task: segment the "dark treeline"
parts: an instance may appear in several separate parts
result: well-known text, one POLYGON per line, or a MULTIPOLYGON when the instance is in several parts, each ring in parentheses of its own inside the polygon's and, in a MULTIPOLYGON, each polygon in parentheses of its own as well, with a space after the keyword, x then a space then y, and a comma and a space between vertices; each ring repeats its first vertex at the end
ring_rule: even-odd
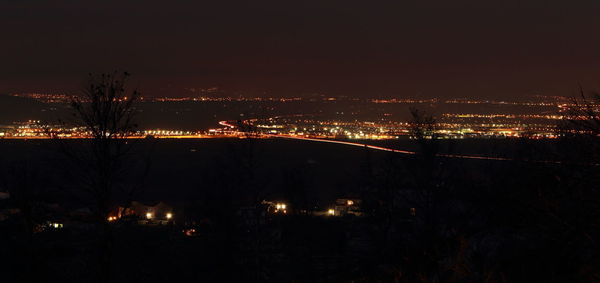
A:
POLYGON ((425 113, 412 109, 414 142, 418 144, 419 152, 413 156, 377 153, 361 148, 362 161, 356 164, 355 186, 338 194, 338 198, 360 200, 360 214, 333 217, 317 214, 330 208, 314 189, 319 180, 309 163, 286 165, 267 173, 281 180, 281 188, 274 191, 261 171, 270 161, 252 136, 231 142, 210 163, 210 170, 198 171, 197 180, 189 184, 193 189, 171 204, 175 217, 162 225, 141 225, 144 216, 120 216, 144 197, 155 141, 151 139, 134 141, 122 137, 136 126, 130 115, 137 93, 125 90, 125 76, 93 77, 85 93, 92 104, 73 102, 73 116, 63 122, 76 123, 93 131, 90 141, 68 142, 58 139, 44 150, 54 153, 42 162, 2 162, 0 213, 0 271, 7 282, 241 282, 323 282, 591 282, 600 280, 598 247, 600 216, 598 136, 600 129, 595 112, 583 104, 575 110, 572 117, 588 116, 587 120, 567 119, 561 127, 561 139, 546 144, 525 137, 515 142, 516 153, 511 160, 499 161, 458 159, 438 156, 443 143, 435 136, 436 120, 425 113), (285 213, 274 213, 265 200, 286 202, 285 213), (109 220, 116 211, 121 218, 117 221, 109 220))

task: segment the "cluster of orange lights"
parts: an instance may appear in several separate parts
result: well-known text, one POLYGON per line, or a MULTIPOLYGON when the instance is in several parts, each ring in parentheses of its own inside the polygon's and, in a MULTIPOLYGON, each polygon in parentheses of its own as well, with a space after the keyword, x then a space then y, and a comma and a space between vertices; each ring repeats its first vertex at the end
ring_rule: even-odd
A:
POLYGON ((287 205, 284 203, 276 203, 275 208, 276 208, 275 211, 276 213, 281 212, 285 214, 287 213, 287 205))
MULTIPOLYGON (((147 212, 145 215, 146 219, 148 219, 149 220, 154 218, 154 214, 151 212, 147 212)), ((110 222, 116 221, 120 218, 116 216, 110 216, 106 219, 110 222)), ((165 217, 167 220, 171 220, 173 218, 173 214, 171 213, 167 213, 166 212, 165 217)))
MULTIPOLYGON (((149 220, 154 218, 154 214, 151 212, 147 212, 146 214, 146 218, 149 219, 149 220)), ((166 213, 165 216, 166 219, 168 220, 172 219, 173 215, 172 213, 166 213)))
POLYGON ((192 236, 196 233, 196 229, 192 228, 188 229, 184 229, 183 232, 186 236, 192 236))

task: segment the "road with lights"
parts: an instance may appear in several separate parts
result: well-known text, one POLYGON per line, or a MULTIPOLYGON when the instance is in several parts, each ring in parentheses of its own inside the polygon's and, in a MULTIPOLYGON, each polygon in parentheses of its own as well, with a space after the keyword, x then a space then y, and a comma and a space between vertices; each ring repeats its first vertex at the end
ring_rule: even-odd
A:
MULTIPOLYGON (((299 140, 330 143, 346 145, 359 147, 389 152, 411 155, 417 154, 416 152, 412 151, 401 150, 371 145, 360 143, 345 141, 334 140, 322 139, 303 137, 284 135, 265 135, 273 138, 278 138, 299 140)), ((506 161, 510 161, 514 159, 495 157, 480 156, 468 155, 443 154, 436 155, 440 157, 453 158, 468 159, 485 160, 506 161)))

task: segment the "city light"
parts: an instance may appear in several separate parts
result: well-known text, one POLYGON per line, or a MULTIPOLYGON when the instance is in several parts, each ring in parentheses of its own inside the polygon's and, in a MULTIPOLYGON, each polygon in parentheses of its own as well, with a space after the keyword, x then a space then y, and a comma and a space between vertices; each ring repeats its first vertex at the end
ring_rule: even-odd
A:
POLYGON ((184 229, 183 232, 186 236, 193 236, 196 232, 197 231, 193 228, 189 228, 191 229, 184 229))
POLYGON ((148 219, 152 219, 153 215, 153 214, 149 212, 147 213, 146 214, 146 218, 148 219))
MULTIPOLYGON (((320 117, 307 114, 300 114, 253 118, 237 121, 218 121, 219 128, 190 130, 172 129, 142 129, 131 133, 124 138, 143 138, 147 137, 180 139, 185 138, 270 138, 287 136, 326 139, 388 140, 406 136, 411 137, 413 125, 409 120, 398 121, 395 114, 383 108, 365 117, 358 117, 358 112, 335 111, 335 116, 324 115, 320 117), (240 130, 240 124, 253 130, 240 130)), ((544 112, 536 110, 526 114, 508 113, 504 110, 494 113, 453 112, 439 113, 435 129, 426 136, 435 135, 439 138, 448 139, 480 138, 515 138, 524 136, 533 139, 553 139, 558 137, 556 122, 567 119, 589 119, 585 116, 572 117, 567 114, 572 107, 577 107, 577 103, 563 99, 539 101, 500 101, 457 99, 442 100, 436 99, 364 99, 359 101, 351 100, 358 105, 381 107, 388 103, 401 104, 479 104, 500 105, 504 107, 516 106, 531 107, 546 107, 544 112)), ((0 139, 48 139, 50 132, 54 137, 65 138, 90 138, 92 134, 84 128, 70 127, 63 125, 44 124, 41 120, 31 120, 24 122, 17 122, 0 128, 0 139)), ((252 102, 275 101, 282 103, 292 103, 304 100, 300 98, 231 98, 190 97, 186 98, 161 98, 145 100, 149 102, 188 101, 192 103, 207 101, 231 102, 236 101, 252 102)), ((46 103, 69 102, 70 96, 61 94, 17 94, 13 95, 36 99, 46 103)), ((321 101, 340 101, 344 98, 322 97, 321 101)), ((595 111, 600 110, 600 105, 594 104, 590 106, 595 111)))
POLYGON ((276 203, 275 206, 275 213, 281 212, 285 214, 287 213, 287 205, 284 203, 276 203))
POLYGON ((61 223, 49 223, 49 226, 55 229, 62 228, 63 228, 63 224, 61 223))
POLYGON ((173 213, 167 213, 166 216, 167 219, 171 219, 173 215, 171 214, 173 213))

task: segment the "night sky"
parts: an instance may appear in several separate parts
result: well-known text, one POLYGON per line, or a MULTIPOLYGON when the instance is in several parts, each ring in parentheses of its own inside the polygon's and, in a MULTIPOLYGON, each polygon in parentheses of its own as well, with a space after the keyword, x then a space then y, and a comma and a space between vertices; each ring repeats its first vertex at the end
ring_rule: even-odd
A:
POLYGON ((87 73, 122 69, 134 74, 133 80, 146 94, 176 96, 182 88, 219 86, 230 91, 266 92, 268 96, 288 96, 321 93, 367 97, 380 96, 413 97, 479 97, 512 98, 533 94, 572 95, 580 82, 586 89, 599 89, 600 83, 600 1, 515 0, 495 1, 450 1, 446 0, 392 1, 322 1, 130 1, 0 0, 0 92, 60 92, 77 90, 87 73))

